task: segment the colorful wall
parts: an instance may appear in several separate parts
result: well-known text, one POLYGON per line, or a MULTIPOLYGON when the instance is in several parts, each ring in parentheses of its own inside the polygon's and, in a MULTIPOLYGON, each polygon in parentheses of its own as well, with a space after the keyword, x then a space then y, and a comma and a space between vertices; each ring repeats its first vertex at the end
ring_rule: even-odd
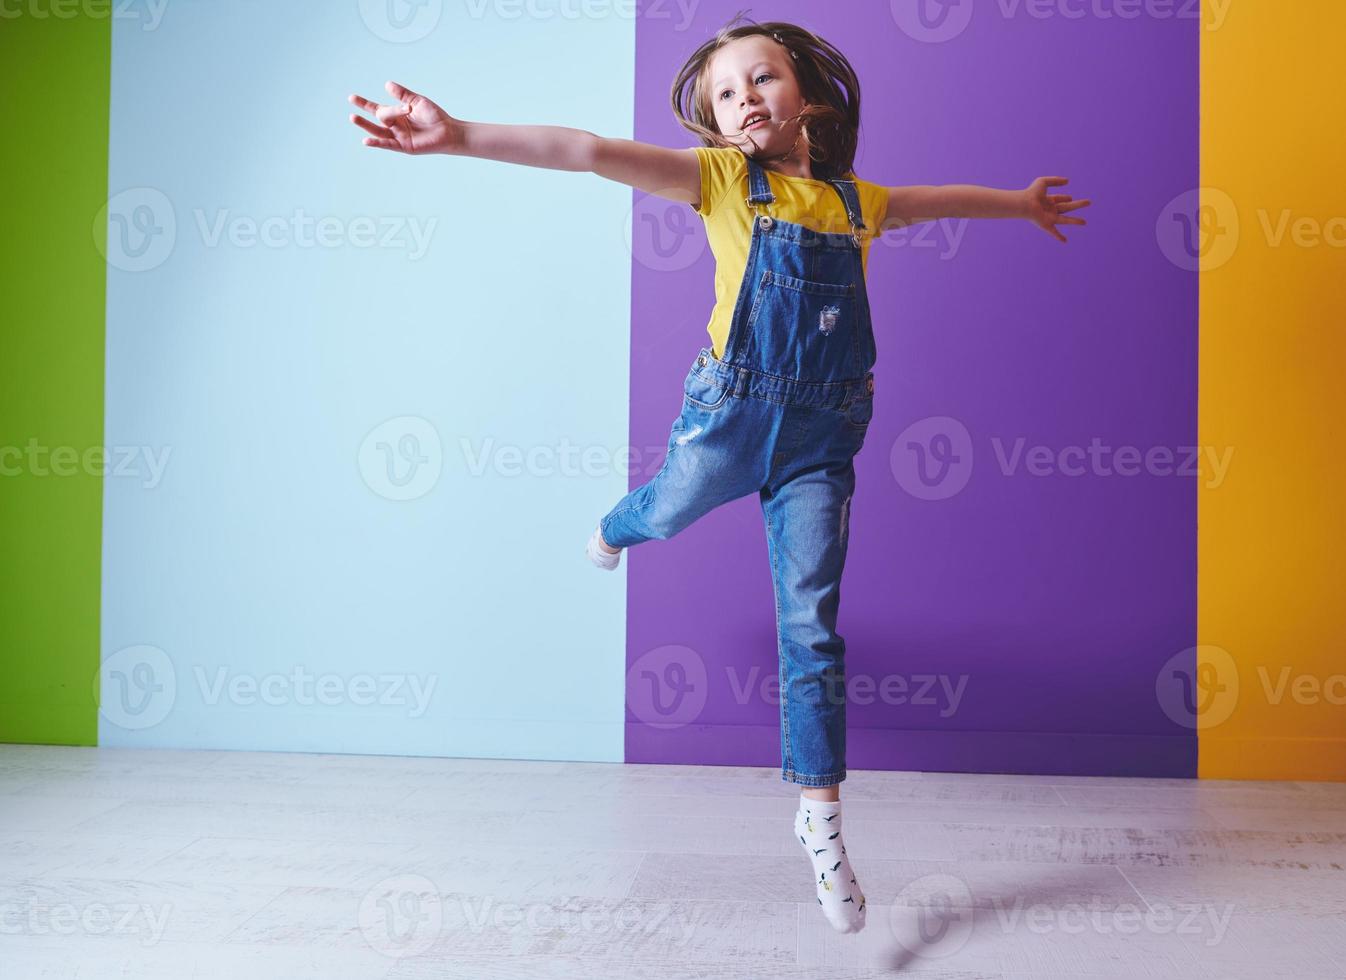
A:
MULTIPOLYGON (((692 145, 668 112, 668 86, 681 60, 740 8, 721 2, 580 8, 557 0, 527 7, 446 3, 415 7, 191 3, 0 20, 0 74, 10 91, 52 93, 77 121, 68 140, 4 144, 6 170, 23 180, 2 256, 21 285, 6 293, 0 425, 4 612, 0 625, 0 741, 778 766, 775 610, 760 507, 750 496, 721 508, 673 539, 632 549, 615 577, 586 565, 581 547, 600 514, 659 467, 686 366, 706 339, 712 261, 691 209, 588 175, 451 158, 407 158, 362 147, 344 98, 397 78, 466 120, 563 125, 669 145, 692 145)), ((1328 278, 1342 269, 1346 204, 1329 171, 1343 139, 1323 123, 1332 86, 1321 39, 1346 25, 1337 6, 1321 1, 1316 25, 1263 4, 1111 5, 872 3, 841 18, 800 0, 750 14, 806 24, 848 53, 865 87, 859 175, 880 183, 980 183, 1010 188, 1053 173, 1095 202, 1066 247, 1026 223, 948 221, 885 234, 869 256, 877 341, 876 415, 860 457, 840 624, 847 641, 850 768, 1343 779, 1343 747, 1339 539, 1329 425, 1339 417, 1340 311, 1328 278)))

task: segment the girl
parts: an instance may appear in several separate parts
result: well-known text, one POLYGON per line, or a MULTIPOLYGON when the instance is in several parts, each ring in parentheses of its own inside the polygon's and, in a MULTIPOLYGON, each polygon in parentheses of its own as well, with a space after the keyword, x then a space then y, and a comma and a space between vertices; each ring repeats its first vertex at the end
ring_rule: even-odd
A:
POLYGON ((844 641, 835 628, 855 477, 853 463, 872 416, 876 350, 865 286, 869 244, 881 230, 944 217, 1026 217, 1064 243, 1058 225, 1086 223, 1065 214, 1090 203, 1047 191, 1067 180, 1043 177, 1019 192, 966 185, 885 187, 858 179, 852 171, 859 130, 859 85, 850 63, 834 46, 807 30, 783 21, 733 27, 732 22, 694 53, 677 75, 671 98, 675 115, 704 145, 674 150, 562 127, 488 124, 456 120, 427 98, 389 81, 396 105, 384 106, 352 94, 350 101, 379 120, 350 115, 368 134, 365 145, 411 154, 465 155, 554 169, 590 172, 693 207, 703 218, 717 265, 709 347, 701 347, 684 381, 683 409, 673 426, 663 467, 650 481, 627 494, 602 518, 585 551, 600 568, 616 569, 622 548, 672 536, 720 504, 756 491, 764 511, 776 599, 782 695, 782 779, 802 786, 793 829, 813 867, 817 899, 828 921, 841 932, 858 932, 865 923, 865 900, 842 843, 839 790, 845 771, 844 641))

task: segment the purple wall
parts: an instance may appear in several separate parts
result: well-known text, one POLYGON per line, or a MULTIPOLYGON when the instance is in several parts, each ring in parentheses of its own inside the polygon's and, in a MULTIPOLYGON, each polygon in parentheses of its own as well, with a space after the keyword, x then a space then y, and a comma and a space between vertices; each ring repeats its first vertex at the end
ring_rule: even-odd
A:
MULTIPOLYGON (((970 183, 1023 188, 1037 175, 1068 175, 1066 192, 1095 200, 1065 246, 1026 222, 982 221, 887 233, 870 254, 869 286, 878 350, 875 417, 861 455, 840 616, 850 685, 849 715, 847 764, 856 769, 1196 775, 1196 732, 1170 719, 1156 699, 1156 678, 1166 661, 1196 644, 1196 487, 1157 464, 1139 475, 1117 475, 1110 455, 1086 475, 1006 473, 996 448, 1102 446, 1181 451, 1197 442, 1197 281, 1167 261, 1155 242, 1156 217, 1174 197, 1198 185, 1198 23, 1190 19, 1034 17, 1023 4, 978 2, 969 22, 951 11, 944 42, 922 40, 904 0, 840 7, 783 0, 748 16, 795 21, 820 33, 849 56, 862 82, 864 121, 856 174, 881 184, 970 183), (946 434, 960 459, 929 489, 918 478, 913 440, 938 451, 946 434)), ((777 766, 780 758, 774 606, 761 510, 755 495, 722 507, 670 540, 629 551, 627 756, 628 761, 777 766)), ((691 208, 638 194, 633 270, 632 446, 662 448, 679 407, 681 377, 707 336, 713 261, 691 208)), ((637 29, 635 138, 672 147, 695 145, 668 109, 668 88, 681 62, 740 7, 706 0, 686 27, 675 4, 644 5, 637 29)))

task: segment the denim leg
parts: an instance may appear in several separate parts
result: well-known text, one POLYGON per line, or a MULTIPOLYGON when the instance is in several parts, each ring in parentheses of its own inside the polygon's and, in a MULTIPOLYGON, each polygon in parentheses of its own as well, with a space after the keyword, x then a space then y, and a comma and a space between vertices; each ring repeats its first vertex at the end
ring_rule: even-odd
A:
POLYGON ((653 539, 668 539, 718 506, 758 490, 764 481, 766 465, 760 454, 772 422, 770 406, 751 399, 731 398, 712 410, 686 399, 681 413, 673 425, 668 444, 668 453, 660 470, 651 480, 629 492, 599 521, 603 539, 613 547, 625 548, 653 539))
POLYGON ((845 780, 845 705, 844 640, 836 630, 841 578, 847 549, 850 502, 856 481, 852 458, 803 470, 779 486, 762 488, 759 495, 765 519, 777 609, 781 694, 782 779, 807 786, 828 786, 845 780))

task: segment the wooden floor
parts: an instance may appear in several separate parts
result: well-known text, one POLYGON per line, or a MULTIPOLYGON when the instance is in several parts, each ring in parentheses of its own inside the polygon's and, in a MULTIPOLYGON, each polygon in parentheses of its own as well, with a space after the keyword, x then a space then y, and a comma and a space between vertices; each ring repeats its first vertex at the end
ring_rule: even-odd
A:
POLYGON ((147 751, 0 745, 0 979, 133 977, 139 980, 349 978, 580 978, 602 980, 922 977, 964 980, 1280 978, 1340 980, 1346 976, 1346 784, 1229 782, 852 771, 842 787, 848 852, 868 899, 868 928, 854 937, 833 932, 817 907, 809 865, 790 827, 798 788, 782 782, 775 768, 729 768, 231 752, 147 751))

